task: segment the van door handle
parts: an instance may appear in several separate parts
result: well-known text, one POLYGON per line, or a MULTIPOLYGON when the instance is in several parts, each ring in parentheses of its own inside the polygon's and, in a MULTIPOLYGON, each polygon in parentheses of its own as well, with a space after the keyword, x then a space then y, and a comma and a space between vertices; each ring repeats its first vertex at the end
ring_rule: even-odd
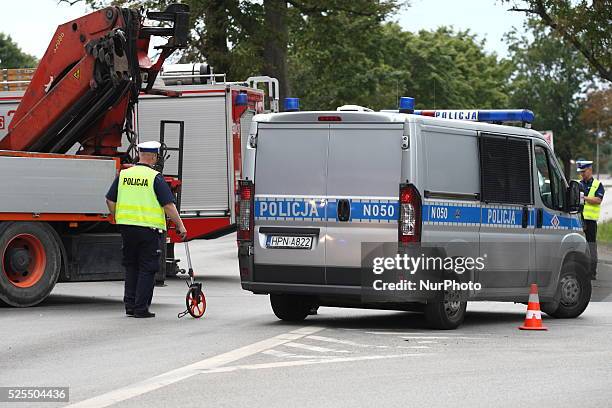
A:
POLYGON ((529 217, 529 208, 526 206, 523 207, 522 218, 522 228, 526 228, 528 227, 529 217))
POLYGON ((347 199, 339 199, 337 203, 337 217, 338 221, 343 222, 349 221, 350 217, 350 201, 347 199))
POLYGON ((538 208, 536 212, 536 228, 542 228, 543 224, 543 210, 542 208, 538 208))

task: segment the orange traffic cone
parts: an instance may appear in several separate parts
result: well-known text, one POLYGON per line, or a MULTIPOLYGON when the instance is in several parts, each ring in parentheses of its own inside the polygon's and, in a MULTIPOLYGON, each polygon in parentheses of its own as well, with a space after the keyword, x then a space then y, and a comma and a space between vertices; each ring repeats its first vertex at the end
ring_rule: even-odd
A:
POLYGON ((524 323, 524 325, 519 327, 519 329, 524 330, 548 330, 548 327, 543 326, 542 322, 539 299, 538 294, 538 289, 536 284, 532 284, 531 287, 529 297, 528 306, 524 323))

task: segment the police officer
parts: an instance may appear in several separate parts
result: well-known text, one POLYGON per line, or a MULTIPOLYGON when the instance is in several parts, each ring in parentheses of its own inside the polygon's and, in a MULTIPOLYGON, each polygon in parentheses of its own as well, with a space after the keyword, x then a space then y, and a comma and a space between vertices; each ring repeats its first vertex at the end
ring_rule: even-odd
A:
POLYGON ((581 176, 580 184, 584 194, 585 205, 582 211, 583 225, 584 232, 588 243, 591 254, 591 269, 592 279, 596 279, 598 257, 596 240, 597 236, 597 222, 599 218, 601 205, 604 195, 604 188, 602 183, 593 177, 592 161, 580 160, 577 163, 577 169, 581 176))
POLYGON ((166 229, 166 215, 173 221, 181 238, 185 239, 187 232, 176 208, 174 196, 162 175, 152 168, 157 162, 160 146, 160 142, 145 142, 138 145, 139 161, 135 166, 121 171, 111 186, 106 196, 107 204, 120 228, 123 241, 123 264, 126 270, 124 299, 126 314, 138 318, 150 318, 156 315, 148 310, 152 300, 155 277, 160 267, 161 245, 166 245, 162 240, 162 234, 166 229))

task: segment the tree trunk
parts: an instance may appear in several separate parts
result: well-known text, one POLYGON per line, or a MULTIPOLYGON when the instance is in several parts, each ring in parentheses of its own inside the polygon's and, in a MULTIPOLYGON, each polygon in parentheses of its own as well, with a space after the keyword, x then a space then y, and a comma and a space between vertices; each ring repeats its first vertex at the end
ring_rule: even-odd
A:
POLYGON ((264 10, 264 17, 263 74, 279 79, 279 86, 281 105, 285 97, 292 96, 288 75, 287 59, 288 39, 287 10, 287 4, 285 0, 263 0, 264 10))
POLYGON ((215 73, 225 73, 231 76, 231 68, 229 52, 227 41, 227 29, 229 23, 224 2, 224 0, 208 0, 205 7, 204 18, 205 30, 203 40, 202 54, 207 58, 207 62, 213 67, 215 73))

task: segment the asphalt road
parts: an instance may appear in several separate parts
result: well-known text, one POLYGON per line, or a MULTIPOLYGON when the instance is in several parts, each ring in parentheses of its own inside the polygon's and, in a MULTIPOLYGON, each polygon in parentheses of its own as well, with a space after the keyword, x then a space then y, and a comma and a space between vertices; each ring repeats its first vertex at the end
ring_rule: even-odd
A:
MULTIPOLYGON (((197 320, 188 317, 178 320, 176 314, 184 309, 185 282, 181 279, 170 280, 165 288, 157 288, 152 309, 158 316, 154 319, 132 319, 123 315, 122 282, 58 285, 50 298, 38 307, 26 309, 0 309, 0 386, 70 386, 70 403, 76 406, 157 407, 365 407, 369 406, 488 407, 603 407, 612 405, 612 302, 593 302, 579 319, 555 320, 544 317, 548 332, 525 332, 517 330, 525 315, 525 306, 488 302, 471 302, 465 324, 456 331, 429 331, 419 314, 396 312, 324 308, 301 324, 289 324, 278 321, 270 309, 267 296, 257 296, 240 290, 233 236, 218 240, 191 244, 196 272, 202 276, 208 303, 205 318, 197 320)), ((604 264, 599 285, 612 282, 612 267, 604 264)), ((43 404, 12 404, 18 407, 67 405, 47 403, 43 404)))

